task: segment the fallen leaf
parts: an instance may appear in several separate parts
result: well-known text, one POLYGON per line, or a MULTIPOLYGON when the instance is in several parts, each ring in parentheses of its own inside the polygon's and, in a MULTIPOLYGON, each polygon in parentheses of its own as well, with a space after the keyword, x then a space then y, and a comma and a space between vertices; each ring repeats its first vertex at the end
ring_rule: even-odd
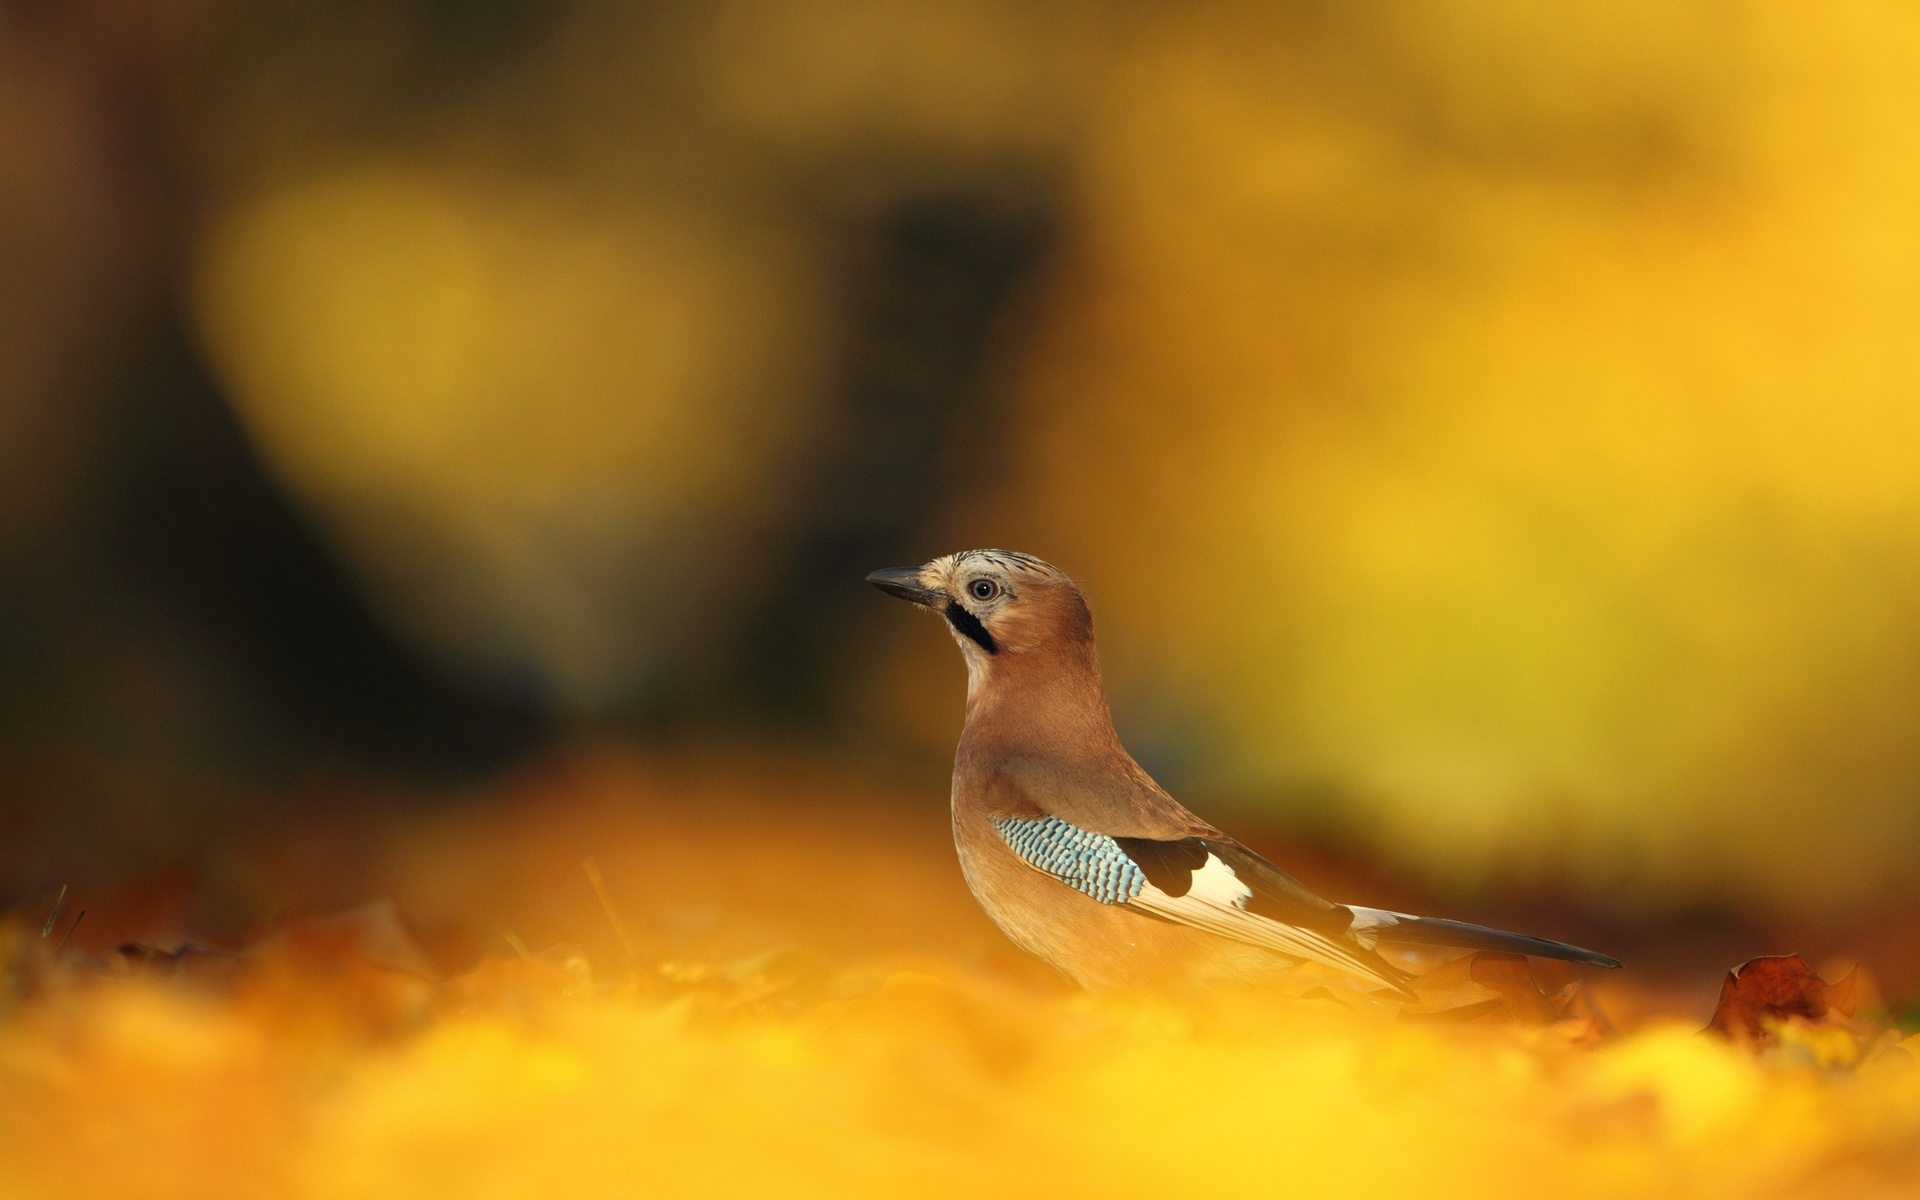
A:
POLYGON ((1552 1025, 1569 1017, 1574 998, 1579 994, 1578 980, 1569 980, 1550 993, 1542 989, 1527 958, 1513 954, 1479 951, 1457 958, 1409 982, 1419 1001, 1403 1008, 1405 1015, 1419 1017, 1445 1015, 1451 1018, 1506 1020, 1528 1025, 1552 1025))
POLYGON ((1855 998, 1854 974, 1832 985, 1813 972, 1798 955, 1755 957, 1730 972, 1724 982, 1719 1001, 1706 1032, 1761 1047, 1776 1044, 1778 1027, 1795 1018, 1817 1023, 1832 1013, 1844 1017, 1852 1014, 1855 998))
POLYGON ((235 981, 237 1001, 285 1025, 303 1027, 317 1036, 350 1033, 384 1038, 419 1026, 428 1014, 437 973, 400 923, 390 901, 381 900, 336 915, 293 923, 243 951, 235 981))

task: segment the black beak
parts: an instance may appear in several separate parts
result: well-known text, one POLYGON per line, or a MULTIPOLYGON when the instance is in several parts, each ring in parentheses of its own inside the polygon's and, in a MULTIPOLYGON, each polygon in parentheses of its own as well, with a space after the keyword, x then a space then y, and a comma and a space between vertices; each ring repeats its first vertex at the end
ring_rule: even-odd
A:
POLYGON ((943 608, 949 598, 945 592, 920 586, 920 568, 889 568, 875 571, 866 576, 866 581, 893 596, 930 608, 943 608))

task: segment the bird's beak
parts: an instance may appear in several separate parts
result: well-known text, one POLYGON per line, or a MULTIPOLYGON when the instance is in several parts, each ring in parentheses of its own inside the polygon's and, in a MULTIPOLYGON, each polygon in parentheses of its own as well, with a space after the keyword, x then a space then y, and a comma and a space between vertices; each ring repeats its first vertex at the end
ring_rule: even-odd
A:
POLYGON ((920 568, 910 568, 892 568, 877 570, 866 576, 866 581, 893 596, 930 608, 943 607, 949 598, 945 592, 920 585, 920 568))

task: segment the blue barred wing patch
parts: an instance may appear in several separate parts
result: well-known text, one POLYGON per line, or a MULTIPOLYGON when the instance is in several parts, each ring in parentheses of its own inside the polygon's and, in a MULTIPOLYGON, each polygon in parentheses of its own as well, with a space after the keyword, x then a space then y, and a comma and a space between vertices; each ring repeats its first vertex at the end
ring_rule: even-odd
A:
POLYGON ((989 819, 1009 847, 1025 862, 1103 904, 1124 904, 1136 898, 1148 882, 1144 873, 1111 836, 1084 831, 1052 815, 1039 818, 993 817, 989 819))

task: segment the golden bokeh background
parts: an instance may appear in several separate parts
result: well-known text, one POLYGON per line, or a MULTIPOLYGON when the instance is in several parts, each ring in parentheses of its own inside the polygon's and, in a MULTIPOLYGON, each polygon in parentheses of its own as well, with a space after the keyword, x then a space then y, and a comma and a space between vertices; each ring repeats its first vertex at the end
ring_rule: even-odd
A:
MULTIPOLYGON (((1634 5, 1199 6, 963 4, 578 7, 502 47, 456 100, 401 98, 425 17, 375 4, 296 35, 239 18, 188 126, 213 164, 188 247, 192 328, 256 448, 394 627, 449 669, 526 682, 569 717, 663 696, 710 670, 806 541, 812 473, 844 442, 849 232, 922 195, 1032 191, 1054 230, 993 321, 965 407, 1001 401, 1001 424, 952 434, 940 452, 963 463, 910 540, 913 558, 972 543, 1027 546, 1082 574, 1097 602, 1125 718, 1189 786, 1301 811, 1444 885, 1557 879, 1598 902, 1663 906, 1709 898, 1845 907, 1912 880, 1920 833, 1915 549, 1920 549, 1920 377, 1904 335, 1917 310, 1914 34, 1894 8, 1634 5), (316 102, 312 77, 328 51, 368 64, 371 81, 335 76, 316 102)), ((934 752, 953 738, 951 702, 900 722, 902 687, 953 690, 932 646, 901 647, 911 671, 839 674, 831 697, 934 752)), ((860 663, 896 616, 875 610, 830 657, 860 663)))
POLYGON ((1752 1197, 1913 1194, 1920 964, 1920 71, 1920 15, 1893 3, 1113 0, 563 0, 0 1, 0 904, 0 1192, 45 1197, 646 1194, 1071 1195, 1190 1186, 1198 1162, 1238 1190, 1752 1197), (946 634, 865 587, 862 575, 974 545, 1031 551, 1084 580, 1122 738, 1171 791, 1336 898, 1487 921, 1617 952, 1628 971, 1587 974, 1580 1020, 1434 1023, 1307 995, 1220 996, 1194 1007, 1078 995, 1013 949, 974 906, 953 863, 944 799, 964 680, 946 634), (1780 1025, 1766 1053, 1694 1037, 1735 962, 1793 951, 1860 997, 1851 1019, 1780 1025))
POLYGON ((1920 879, 1920 372, 1907 333, 1920 309, 1920 26, 1896 5, 1418 3, 1410 6, 1078 3, 528 4, 363 0, 319 10, 275 3, 8 10, 4 541, 9 566, 10 886, 22 898, 77 874, 120 882, 199 856, 210 830, 285 813, 290 779, 351 791, 489 774, 588 736, 646 755, 695 731, 934 779, 957 731, 959 675, 944 639, 860 591, 863 570, 977 544, 1023 547, 1078 573, 1094 599, 1122 732, 1179 793, 1456 903, 1551 895, 1624 931, 1714 909, 1855 928, 1920 879))

